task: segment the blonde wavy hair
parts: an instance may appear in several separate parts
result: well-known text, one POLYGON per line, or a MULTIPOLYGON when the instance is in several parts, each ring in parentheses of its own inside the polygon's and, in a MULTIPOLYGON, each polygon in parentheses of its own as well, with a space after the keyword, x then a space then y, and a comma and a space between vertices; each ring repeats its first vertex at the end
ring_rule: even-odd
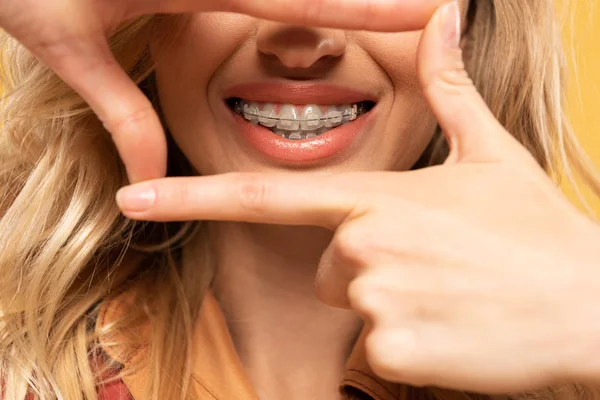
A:
MULTIPOLYGON (((201 223, 171 224, 135 223, 122 217, 114 202, 115 193, 126 181, 126 174, 108 133, 79 96, 16 41, 0 31, 3 98, 1 103, 0 136, 0 331, 0 382, 4 382, 4 398, 21 400, 29 393, 40 399, 96 400, 97 386, 109 371, 120 366, 103 355, 97 337, 149 319, 151 325, 148 391, 152 400, 193 398, 189 392, 192 324, 200 309, 204 291, 210 284, 212 266, 207 249, 194 250, 206 255, 204 269, 182 263, 186 240, 205 234, 201 223), (138 287, 133 313, 98 332, 94 326, 101 302, 138 287)), ((548 0, 477 0, 470 3, 468 30, 464 38, 466 66, 479 90, 498 119, 530 151, 551 176, 559 176, 562 170, 570 180, 572 171, 578 172, 600 195, 600 180, 568 127, 563 107, 565 58, 553 3, 548 0)), ((110 38, 113 51, 130 75, 156 103, 149 43, 152 36, 160 35, 170 17, 147 17, 124 25, 110 38)), ((508 399, 600 399, 600 392, 580 386, 570 386, 537 393, 500 397, 508 399)), ((489 397, 431 389, 413 389, 410 399, 481 399, 489 397)), ((418 165, 440 164, 448 150, 439 131, 418 165)), ((169 175, 187 174, 186 162, 175 146, 171 146, 169 175)))

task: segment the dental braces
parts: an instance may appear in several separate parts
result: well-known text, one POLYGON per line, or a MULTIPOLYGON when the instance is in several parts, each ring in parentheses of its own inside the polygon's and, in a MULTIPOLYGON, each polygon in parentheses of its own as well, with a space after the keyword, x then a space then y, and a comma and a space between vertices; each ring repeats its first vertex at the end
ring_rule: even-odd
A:
POLYGON ((242 101, 238 101, 235 105, 235 112, 240 115, 244 116, 246 115, 252 117, 258 118, 272 122, 277 122, 281 121, 290 122, 324 122, 322 123, 329 122, 334 123, 340 120, 345 118, 351 121, 355 120, 359 116, 367 112, 366 106, 362 103, 358 103, 355 107, 356 107, 356 111, 353 110, 352 114, 348 115, 343 114, 340 116, 316 118, 304 118, 294 119, 288 118, 270 117, 264 116, 259 113, 253 113, 243 109, 242 101))

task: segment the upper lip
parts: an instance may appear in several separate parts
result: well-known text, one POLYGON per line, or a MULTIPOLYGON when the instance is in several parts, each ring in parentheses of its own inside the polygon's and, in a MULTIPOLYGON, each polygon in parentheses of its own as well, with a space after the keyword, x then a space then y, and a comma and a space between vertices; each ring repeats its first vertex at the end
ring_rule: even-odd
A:
POLYGON ((276 103, 297 105, 316 104, 322 105, 351 104, 367 101, 375 102, 377 98, 374 94, 365 92, 351 88, 327 83, 301 82, 254 82, 232 86, 224 91, 225 99, 232 98, 240 98, 248 101, 252 101, 262 103, 276 103))

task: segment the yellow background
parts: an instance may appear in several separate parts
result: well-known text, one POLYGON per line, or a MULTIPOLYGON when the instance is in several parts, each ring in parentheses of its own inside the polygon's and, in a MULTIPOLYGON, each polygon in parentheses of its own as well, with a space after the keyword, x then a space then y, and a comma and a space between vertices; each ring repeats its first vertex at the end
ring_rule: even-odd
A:
MULTIPOLYGON (((571 64, 569 96, 569 113, 574 129, 588 153, 597 165, 600 166, 600 0, 571 0, 574 8, 572 21, 565 24, 565 41, 567 53, 571 64)), ((600 199, 594 197, 584 188, 588 202, 600 217, 600 199)), ((573 199, 573 190, 567 186, 564 191, 573 199)))

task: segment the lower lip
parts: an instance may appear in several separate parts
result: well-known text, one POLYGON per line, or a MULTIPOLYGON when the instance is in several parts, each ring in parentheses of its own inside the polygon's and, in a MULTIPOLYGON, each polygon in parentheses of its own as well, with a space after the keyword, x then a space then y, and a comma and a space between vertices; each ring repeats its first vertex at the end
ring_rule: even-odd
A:
POLYGON ((268 157, 278 161, 296 164, 305 164, 320 161, 337 156, 350 147, 365 129, 372 117, 374 108, 354 121, 335 128, 315 138, 303 140, 289 140, 275 134, 263 126, 251 123, 231 110, 233 116, 243 138, 258 151, 268 157))

